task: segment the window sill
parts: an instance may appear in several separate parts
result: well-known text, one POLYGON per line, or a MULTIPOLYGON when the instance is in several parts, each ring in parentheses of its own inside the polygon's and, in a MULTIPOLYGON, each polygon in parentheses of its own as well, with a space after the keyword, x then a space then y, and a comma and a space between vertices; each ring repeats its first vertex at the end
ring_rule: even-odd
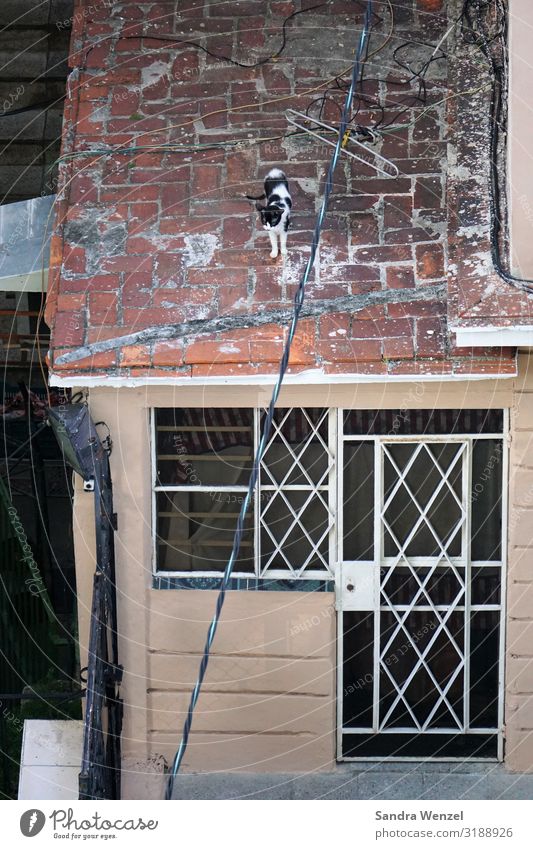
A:
MULTIPOLYGON (((245 591, 275 591, 312 592, 334 592, 334 580, 330 578, 319 579, 271 578, 259 578, 252 576, 248 577, 233 577, 229 579, 228 591, 236 590, 245 591)), ((152 581, 152 589, 163 590, 219 590, 222 577, 182 576, 154 575, 152 581)))

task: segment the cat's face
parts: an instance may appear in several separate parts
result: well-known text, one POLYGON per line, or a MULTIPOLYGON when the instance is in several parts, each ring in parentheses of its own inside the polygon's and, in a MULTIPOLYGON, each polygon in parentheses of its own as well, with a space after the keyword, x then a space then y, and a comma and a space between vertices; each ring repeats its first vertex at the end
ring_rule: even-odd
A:
POLYGON ((282 211, 276 208, 263 207, 257 204, 257 208, 260 214, 262 225, 267 229, 273 229, 280 223, 282 216, 282 211))

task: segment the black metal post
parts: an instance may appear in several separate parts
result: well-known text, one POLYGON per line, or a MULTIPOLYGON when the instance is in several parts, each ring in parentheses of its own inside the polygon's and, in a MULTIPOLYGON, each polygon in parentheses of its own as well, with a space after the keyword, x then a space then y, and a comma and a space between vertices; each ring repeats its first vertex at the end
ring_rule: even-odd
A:
POLYGON ((121 739, 123 707, 119 692, 123 669, 118 662, 118 644, 114 537, 116 521, 113 511, 112 483, 108 456, 85 405, 73 404, 59 411, 49 410, 49 418, 66 458, 94 493, 96 552, 96 567, 94 576, 89 638, 82 761, 79 779, 79 799, 120 799, 121 739))

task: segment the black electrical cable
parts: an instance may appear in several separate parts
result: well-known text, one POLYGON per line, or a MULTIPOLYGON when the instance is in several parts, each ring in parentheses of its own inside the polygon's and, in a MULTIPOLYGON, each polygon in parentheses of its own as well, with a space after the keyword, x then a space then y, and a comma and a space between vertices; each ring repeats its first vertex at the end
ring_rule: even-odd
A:
MULTIPOLYGON (((253 69, 265 65, 281 56, 286 47, 287 39, 286 27, 291 20, 302 14, 327 6, 329 2, 323 2, 293 12, 284 19, 282 25, 282 38, 280 47, 270 55, 250 64, 243 63, 228 56, 216 53, 199 42, 184 38, 167 36, 156 33, 144 32, 140 35, 119 35, 116 40, 131 40, 148 39, 165 43, 172 43, 178 45, 185 45, 194 47, 207 55, 220 61, 224 61, 243 69, 253 69)), ((85 55, 85 64, 90 53, 94 48, 99 47, 104 39, 100 40, 89 47, 85 55)), ((114 38, 113 34, 109 38, 114 38)))
MULTIPOLYGON (((406 61, 402 61, 398 54, 406 48, 414 44, 425 47, 434 48, 434 44, 427 42, 409 40, 403 42, 394 49, 392 57, 398 66, 410 75, 406 80, 398 81, 391 81, 390 79, 372 78, 363 79, 362 82, 381 82, 389 85, 402 86, 410 86, 414 80, 418 80, 418 92, 411 92, 407 103, 404 99, 405 106, 390 120, 384 124, 382 119, 374 125, 373 130, 384 129, 396 123, 400 117, 418 104, 424 107, 427 103, 427 86, 425 77, 429 69, 434 62, 447 58, 446 52, 440 49, 426 60, 418 70, 414 68, 406 61)), ((388 103, 381 104, 383 112, 387 109, 403 105, 399 103, 392 104, 388 103)))
MULTIPOLYGON (((297 16, 329 5, 330 0, 307 7, 292 13, 285 18, 282 24, 282 43, 276 52, 252 64, 244 64, 225 56, 217 54, 197 42, 189 40, 145 32, 140 35, 118 35, 118 40, 138 40, 144 38, 177 44, 186 44, 196 47, 212 57, 222 61, 226 61, 241 68, 255 68, 263 65, 279 57, 285 49, 287 40, 286 27, 289 21, 297 16)), ((202 145, 202 150, 211 149, 215 150, 226 144, 236 147, 245 143, 254 143, 253 140, 245 140, 239 139, 226 143, 217 143, 212 146, 202 145)), ((85 70, 88 57, 93 49, 101 45, 102 41, 116 36, 110 35, 90 45, 85 54, 83 63, 79 70, 85 70)), ((271 141, 287 138, 291 136, 306 135, 301 131, 293 131, 267 140, 271 141)), ((336 80, 337 87, 345 93, 349 87, 339 76, 336 80)), ((364 127, 355 128, 366 138, 368 138, 368 130, 364 127)), ((94 151, 79 151, 78 156, 88 156, 93 155, 94 151)), ((127 149, 110 150, 108 154, 131 152, 127 149)), ((365 0, 353 0, 363 11, 365 0)), ((383 22, 383 18, 374 12, 373 17, 377 23, 383 22)), ((71 157, 67 154, 60 157, 58 161, 64 161, 71 157)), ((164 147, 171 149, 171 145, 160 145, 164 147)), ((339 116, 343 109, 339 107, 339 116)), ((191 145, 194 149, 197 145, 191 145)))
POLYGON ((507 57, 507 11, 503 4, 496 0, 498 27, 497 33, 489 38, 482 17, 482 11, 490 15, 493 10, 493 0, 465 0, 463 7, 463 18, 466 25, 463 29, 463 37, 472 44, 476 44, 488 61, 492 77, 491 100, 489 110, 489 119, 491 123, 489 150, 490 188, 490 238, 492 262, 497 273, 504 281, 525 292, 533 294, 533 279, 517 277, 504 267, 501 244, 504 225, 502 213, 502 201, 500 184, 499 151, 502 135, 506 130, 506 122, 504 118, 505 97, 507 86, 506 61, 507 57), (494 42, 499 42, 500 60, 498 61, 490 47, 494 42))
MULTIPOLYGON (((418 70, 399 58, 399 53, 414 43, 434 49, 434 44, 420 41, 415 42, 406 41, 398 45, 393 52, 392 56, 397 65, 409 74, 408 79, 395 81, 388 79, 373 77, 367 78, 362 71, 359 90, 354 98, 356 105, 351 117, 350 122, 357 132, 379 131, 393 125, 406 113, 417 105, 425 106, 427 102, 427 90, 425 77, 432 63, 446 58, 446 54, 442 49, 425 61, 418 70), (410 87, 414 80, 418 80, 418 91, 413 91, 401 102, 381 102, 378 98, 364 92, 364 83, 383 83, 389 86, 410 87), (379 118, 370 126, 355 124, 356 118, 363 107, 378 110, 380 114, 379 118), (384 122, 386 110, 399 109, 389 121, 384 122)), ((311 118, 311 113, 320 119, 328 102, 335 103, 340 115, 342 108, 331 95, 335 92, 345 92, 346 84, 342 78, 336 78, 335 85, 325 90, 323 94, 312 100, 307 106, 306 113, 311 118)))
POLYGON ((8 117, 33 111, 40 110, 45 111, 65 99, 65 95, 61 95, 55 99, 26 106, 15 109, 0 112, 0 118, 8 117))
POLYGON ((372 0, 368 0, 363 27, 360 34, 352 74, 352 82, 347 94, 334 152, 327 172, 322 203, 318 212, 311 245, 310 255, 300 280, 294 299, 294 313, 288 330, 278 375, 262 425, 261 438, 254 459, 246 493, 238 518, 230 556, 226 566, 217 598, 215 611, 209 627, 196 682, 191 695, 180 743, 172 762, 166 786, 165 800, 172 799, 175 778, 179 771, 187 747, 194 714, 208 665, 234 563, 238 557, 244 529, 244 519, 253 497, 261 463, 270 436, 276 405, 288 365, 292 343, 296 332, 305 297, 305 289, 313 266, 320 241, 320 236, 333 186, 333 177, 341 152, 344 135, 347 129, 352 97, 360 78, 360 67, 365 57, 364 48, 371 28, 372 8, 372 0))

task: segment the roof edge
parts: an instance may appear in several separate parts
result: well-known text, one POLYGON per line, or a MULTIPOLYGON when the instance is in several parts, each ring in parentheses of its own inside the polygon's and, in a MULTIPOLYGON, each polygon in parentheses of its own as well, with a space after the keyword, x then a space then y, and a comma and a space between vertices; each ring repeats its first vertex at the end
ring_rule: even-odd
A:
MULTIPOLYGON (((81 374, 64 376, 51 372, 50 385, 56 387, 88 387, 133 388, 147 386, 156 386, 243 385, 247 386, 264 385, 270 386, 276 382, 278 375, 246 375, 186 377, 146 376, 133 377, 129 376, 85 375, 81 374)), ((445 374, 404 374, 400 375, 368 374, 328 374, 312 371, 307 371, 285 376, 284 384, 301 385, 315 385, 365 383, 462 382, 513 379, 517 377, 517 368, 512 372, 505 373, 445 374)))

